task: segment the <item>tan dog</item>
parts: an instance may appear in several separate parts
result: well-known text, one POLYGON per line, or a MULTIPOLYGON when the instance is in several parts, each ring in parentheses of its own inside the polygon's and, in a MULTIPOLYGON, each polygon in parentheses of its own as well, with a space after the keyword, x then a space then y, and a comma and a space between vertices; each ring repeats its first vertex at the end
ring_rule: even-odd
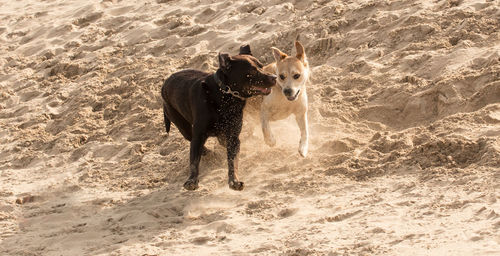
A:
MULTIPOLYGON (((306 90, 306 84, 309 78, 310 71, 304 48, 300 42, 295 41, 296 52, 296 56, 289 56, 279 50, 279 49, 272 47, 273 54, 276 62, 269 64, 262 69, 266 72, 278 75, 277 84, 272 88, 272 92, 261 100, 256 100, 248 104, 260 104, 260 116, 263 134, 266 143, 270 146, 274 146, 276 141, 270 130, 269 122, 284 119, 293 114, 294 114, 301 133, 299 148, 299 152, 304 158, 307 154, 308 150, 308 123, 307 118, 308 102, 306 90)), ((259 108, 256 106, 247 106, 251 108, 259 108)))

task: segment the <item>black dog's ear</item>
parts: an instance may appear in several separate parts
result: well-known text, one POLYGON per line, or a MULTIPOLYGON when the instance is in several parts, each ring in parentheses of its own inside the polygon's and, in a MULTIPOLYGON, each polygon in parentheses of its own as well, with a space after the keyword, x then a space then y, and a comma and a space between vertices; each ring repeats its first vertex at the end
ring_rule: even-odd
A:
POLYGON ((219 53, 218 58, 219 62, 219 66, 222 70, 226 70, 230 69, 230 62, 231 58, 228 54, 224 53, 219 53))
POLYGON ((244 45, 240 46, 240 50, 239 54, 242 55, 252 55, 250 47, 247 43, 246 45, 244 45))

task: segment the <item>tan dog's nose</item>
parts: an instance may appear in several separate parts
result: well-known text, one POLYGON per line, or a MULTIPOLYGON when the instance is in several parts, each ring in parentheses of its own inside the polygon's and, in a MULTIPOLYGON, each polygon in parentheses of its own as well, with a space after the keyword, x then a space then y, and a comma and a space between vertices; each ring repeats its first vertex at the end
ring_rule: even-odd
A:
POLYGON ((292 91, 293 93, 292 89, 288 88, 285 88, 283 91, 284 95, 287 96, 292 96, 292 91))

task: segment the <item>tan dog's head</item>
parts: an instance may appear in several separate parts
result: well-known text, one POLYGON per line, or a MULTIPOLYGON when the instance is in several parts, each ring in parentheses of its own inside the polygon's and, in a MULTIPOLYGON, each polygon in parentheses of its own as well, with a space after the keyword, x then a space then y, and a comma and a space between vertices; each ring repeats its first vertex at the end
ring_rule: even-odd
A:
POLYGON ((304 49, 301 43, 295 40, 296 53, 297 52, 296 56, 289 56, 276 48, 272 47, 273 54, 276 61, 276 74, 278 77, 277 83, 281 88, 282 92, 287 99, 291 101, 296 100, 301 92, 305 89, 305 85, 309 77, 309 67, 304 49))

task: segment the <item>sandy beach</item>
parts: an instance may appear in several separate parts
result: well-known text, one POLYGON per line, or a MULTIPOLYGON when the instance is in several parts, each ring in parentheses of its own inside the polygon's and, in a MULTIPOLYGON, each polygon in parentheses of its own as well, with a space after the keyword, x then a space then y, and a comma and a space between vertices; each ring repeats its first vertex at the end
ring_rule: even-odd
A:
POLYGON ((500 255, 500 0, 346 0, 251 0, 74 1, 50 0, 42 1, 0 1, 0 255, 290 255, 500 255), (278 145, 271 147, 265 145, 259 123, 246 120, 241 134, 240 179, 246 183, 243 192, 228 189, 226 152, 213 137, 206 144, 210 152, 201 159, 199 190, 189 192, 182 187, 189 170, 189 144, 174 126, 169 135, 165 132, 160 91, 164 79, 174 72, 189 68, 215 72, 218 52, 237 54, 240 45, 249 44, 255 57, 265 64, 274 62, 271 46, 291 54, 297 36, 304 46, 313 73, 308 84, 310 144, 306 159, 297 152, 300 134, 294 118, 270 123, 278 145))

